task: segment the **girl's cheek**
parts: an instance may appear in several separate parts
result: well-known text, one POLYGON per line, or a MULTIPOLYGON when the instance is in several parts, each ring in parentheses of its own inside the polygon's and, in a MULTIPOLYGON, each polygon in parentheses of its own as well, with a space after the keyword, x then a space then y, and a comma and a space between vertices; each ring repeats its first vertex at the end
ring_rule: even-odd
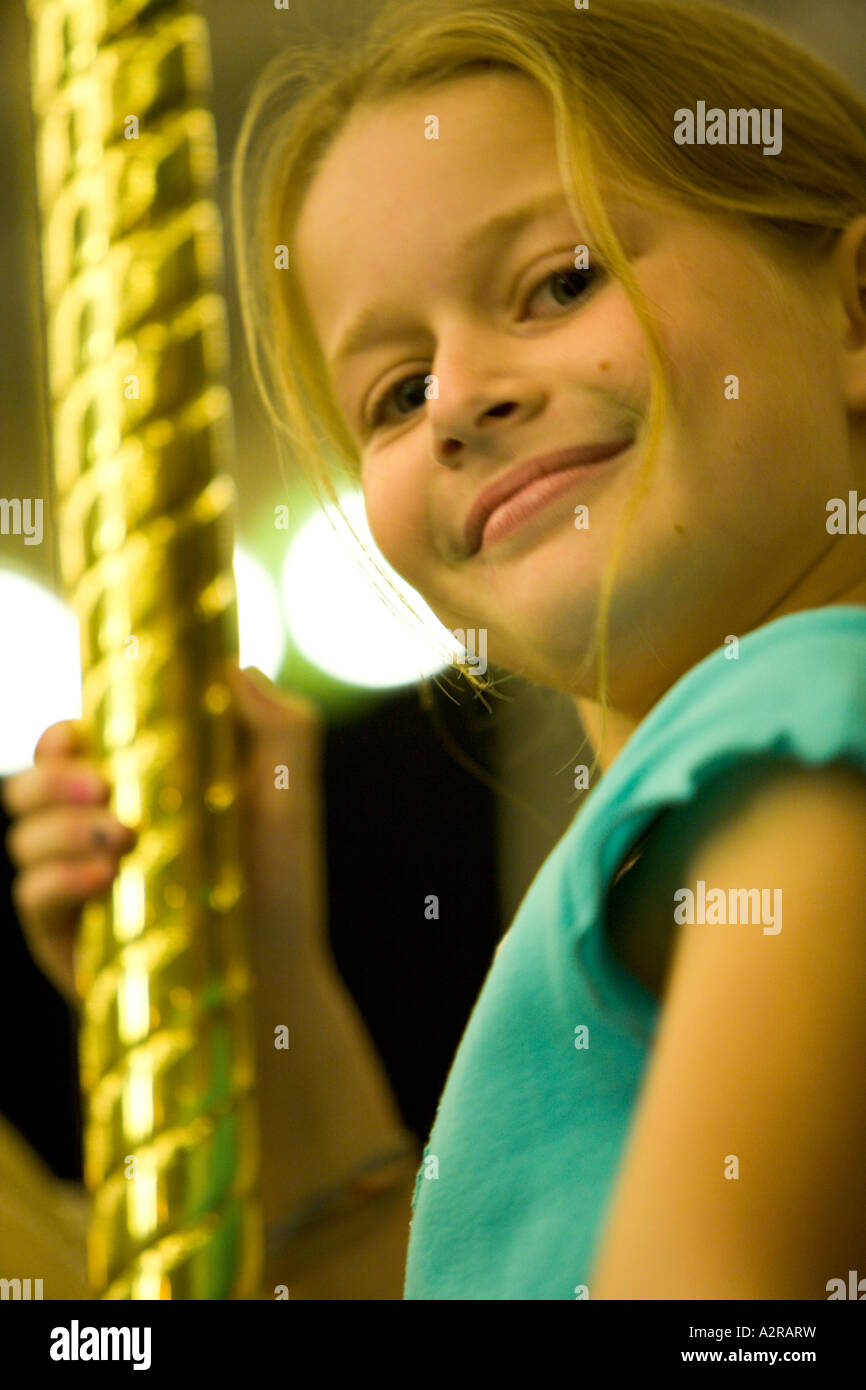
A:
POLYGON ((390 486, 382 479, 364 493, 368 525, 374 540, 384 558, 402 574, 407 564, 421 561, 427 542, 427 529, 422 507, 423 492, 420 487, 414 491, 406 487, 405 479, 394 481, 390 486))

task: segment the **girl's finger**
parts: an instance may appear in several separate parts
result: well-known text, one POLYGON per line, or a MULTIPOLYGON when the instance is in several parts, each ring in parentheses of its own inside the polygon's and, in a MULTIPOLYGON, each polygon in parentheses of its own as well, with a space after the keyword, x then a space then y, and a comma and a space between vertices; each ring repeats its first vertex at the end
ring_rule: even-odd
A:
POLYGON ((56 927, 50 938, 45 936, 41 929, 34 929, 26 933, 27 947, 34 962, 40 971, 69 1002, 76 1004, 80 1003, 75 983, 75 954, 77 935, 77 920, 56 927))
POLYGON ((87 746, 87 737, 84 723, 79 720, 64 720, 49 726, 43 733, 37 743, 34 753, 34 762, 44 758, 84 751, 87 746))
POLYGON ((72 758, 57 761, 43 756, 38 764, 6 779, 0 784, 3 803, 8 815, 12 817, 27 815, 60 803, 85 804, 104 804, 110 796, 110 787, 91 760, 72 758))
POLYGON ((235 700, 235 707, 245 723, 256 730, 284 733, 287 729, 296 728, 301 732, 318 733, 322 726, 322 716, 314 703, 304 697, 282 691, 256 667, 243 668, 228 667, 227 678, 235 700))
POLYGON ((124 826, 109 812, 99 806, 89 807, 54 807, 31 814, 12 824, 6 835, 6 850, 14 865, 20 870, 27 870, 51 858, 78 859, 101 853, 120 855, 129 852, 138 836, 134 829, 124 826))
POLYGON ((116 861, 106 856, 97 856, 88 860, 74 861, 53 860, 37 866, 12 880, 12 901, 22 926, 27 944, 37 964, 68 997, 75 998, 74 969, 74 951, 83 904, 108 890, 116 873, 116 861))
POLYGON ((64 926, 76 917, 87 900, 94 896, 111 882, 117 870, 116 859, 103 853, 81 860, 66 860, 54 859, 38 865, 15 878, 12 885, 13 903, 27 930, 34 926, 39 932, 51 934, 57 926, 64 926))

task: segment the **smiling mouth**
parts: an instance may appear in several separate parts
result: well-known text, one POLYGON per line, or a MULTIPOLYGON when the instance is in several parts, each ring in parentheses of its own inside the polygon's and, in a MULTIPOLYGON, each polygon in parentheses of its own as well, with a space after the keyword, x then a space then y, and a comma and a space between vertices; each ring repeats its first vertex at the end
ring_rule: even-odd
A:
POLYGON ((481 534, 479 550, 483 551, 517 530, 547 509, 549 505, 572 489, 579 483, 583 484, 592 475, 598 474, 621 457, 634 441, 628 441, 600 459, 561 468, 533 479, 498 505, 487 518, 481 534))

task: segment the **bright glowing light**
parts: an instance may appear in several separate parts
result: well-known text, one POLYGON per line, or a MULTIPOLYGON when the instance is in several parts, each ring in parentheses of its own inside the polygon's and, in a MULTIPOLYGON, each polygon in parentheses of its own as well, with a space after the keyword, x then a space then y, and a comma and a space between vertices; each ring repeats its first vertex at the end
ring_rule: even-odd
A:
POLYGON ((369 531, 360 494, 341 497, 342 506, 354 530, 424 623, 424 630, 417 633, 389 610, 388 604, 399 609, 400 600, 378 579, 389 600, 380 597, 361 565, 372 575, 377 574, 363 556, 356 558, 358 548, 335 508, 328 509, 342 534, 336 535, 326 515, 320 511, 310 518, 291 541, 282 576, 283 611, 291 636, 307 660, 344 682, 362 687, 382 689, 400 686, 433 674, 445 665, 440 649, 459 655, 464 649, 440 622, 420 596, 397 575, 380 554, 369 531))
POLYGON ((275 679, 282 665, 286 640, 279 599, 272 579, 264 567, 236 543, 234 554, 234 571, 237 590, 241 667, 256 666, 271 679, 275 679))
MULTIPOLYGON (((42 584, 14 571, 0 571, 0 649, 4 657, 3 679, 0 683, 0 776, 8 776, 31 766, 36 744, 47 727, 61 720, 82 718, 80 651, 78 625, 71 608, 42 584)), ((255 665, 274 680, 282 663, 286 639, 277 592, 267 571, 238 546, 233 557, 238 599, 241 667, 255 665)))
POLYGON ((62 719, 80 719, 82 711, 78 624, 70 609, 44 586, 20 574, 0 570, 0 649, 3 653, 3 678, 0 682, 0 776, 10 775, 31 765, 37 741, 48 726, 62 719))

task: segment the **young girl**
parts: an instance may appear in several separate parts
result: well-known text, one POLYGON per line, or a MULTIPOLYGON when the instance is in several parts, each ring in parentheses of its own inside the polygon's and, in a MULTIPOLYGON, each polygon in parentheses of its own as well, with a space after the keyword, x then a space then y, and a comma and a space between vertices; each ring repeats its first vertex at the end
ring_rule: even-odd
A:
POLYGON ((391 3, 335 77, 333 51, 305 67, 290 48, 266 75, 246 119, 235 167, 235 233, 250 348, 265 398, 297 462, 312 463, 330 496, 330 464, 359 482, 376 545, 449 628, 484 632, 490 662, 574 698, 603 776, 532 883, 492 964, 454 1060, 416 1179, 403 1296, 410 1299, 820 1299, 843 1296, 866 1254, 866 1109, 858 1062, 866 1045, 866 676, 866 201, 866 105, 831 71, 756 21, 702 0, 497 0, 496 5, 391 3))

